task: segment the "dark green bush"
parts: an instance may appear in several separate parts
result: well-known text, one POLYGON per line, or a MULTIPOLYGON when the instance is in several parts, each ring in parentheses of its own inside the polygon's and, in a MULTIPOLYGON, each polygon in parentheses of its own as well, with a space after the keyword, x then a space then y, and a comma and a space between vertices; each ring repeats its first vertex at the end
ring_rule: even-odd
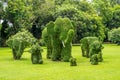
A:
POLYGON ((112 30, 108 32, 108 37, 109 41, 113 41, 112 42, 117 44, 120 45, 120 28, 116 28, 118 29, 112 29, 112 30))
POLYGON ((92 65, 97 65, 98 63, 98 54, 95 54, 91 56, 90 61, 92 65))
POLYGON ((77 66, 76 58, 70 58, 70 66, 77 66))
POLYGON ((43 64, 42 55, 41 56, 42 51, 43 51, 38 43, 34 44, 30 50, 31 56, 31 60, 33 64, 43 64))
POLYGON ((102 53, 99 53, 98 56, 98 61, 101 62, 103 61, 102 53))

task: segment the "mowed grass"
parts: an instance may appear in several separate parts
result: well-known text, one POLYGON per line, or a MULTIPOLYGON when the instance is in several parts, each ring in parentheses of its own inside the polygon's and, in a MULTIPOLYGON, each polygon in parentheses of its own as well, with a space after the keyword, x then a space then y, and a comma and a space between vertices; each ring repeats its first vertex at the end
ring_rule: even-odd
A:
POLYGON ((43 46, 44 52, 42 53, 43 57, 44 64, 32 64, 30 58, 31 57, 30 53, 25 52, 23 55, 21 60, 13 60, 12 57, 11 49, 7 48, 0 48, 0 80, 120 80, 120 46, 118 46, 114 44, 104 44, 103 55, 104 61, 100 63, 98 64, 100 65, 91 65, 88 58, 85 58, 81 56, 81 51, 80 46, 73 46, 72 51, 72 53, 73 57, 77 58, 77 65, 79 66, 73 66, 71 67, 69 62, 60 62, 58 61, 54 62, 50 60, 46 59, 46 48, 44 47, 43 46))

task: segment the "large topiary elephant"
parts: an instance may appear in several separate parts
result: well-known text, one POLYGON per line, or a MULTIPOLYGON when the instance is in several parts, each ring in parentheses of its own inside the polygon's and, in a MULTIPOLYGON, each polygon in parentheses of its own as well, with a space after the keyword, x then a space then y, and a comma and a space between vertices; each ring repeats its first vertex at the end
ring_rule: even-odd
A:
POLYGON ((42 36, 45 42, 46 42, 47 48, 47 57, 52 59, 54 61, 58 60, 69 61, 69 60, 71 57, 71 47, 72 49, 71 45, 74 34, 74 28, 71 22, 68 18, 57 18, 55 22, 52 22, 52 21, 47 24, 45 30, 44 28, 43 33, 42 35, 44 36, 42 36))
POLYGON ((88 57, 89 58, 90 56, 90 59, 92 55, 97 54, 98 54, 98 61, 102 61, 103 60, 102 55, 102 51, 103 47, 101 41, 96 37, 84 37, 84 38, 80 40, 81 45, 82 55, 84 57, 88 57))

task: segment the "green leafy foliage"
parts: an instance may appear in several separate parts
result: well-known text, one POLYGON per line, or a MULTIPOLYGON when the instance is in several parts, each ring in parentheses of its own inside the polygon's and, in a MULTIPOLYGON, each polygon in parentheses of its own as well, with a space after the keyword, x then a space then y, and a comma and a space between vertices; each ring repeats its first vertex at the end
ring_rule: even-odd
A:
POLYGON ((101 18, 96 15, 90 15, 87 13, 83 12, 79 12, 78 15, 76 15, 74 19, 77 21, 75 22, 77 29, 76 27, 77 31, 76 29, 77 33, 76 34, 77 41, 79 38, 79 40, 84 37, 91 36, 96 37, 94 36, 101 38, 99 39, 104 40, 105 36, 105 35, 104 31, 105 33, 104 29, 105 31, 105 27, 101 22, 101 18))
POLYGON ((97 58, 98 56, 98 61, 101 62, 103 61, 102 53, 98 53, 98 54, 97 58))
POLYGON ((120 6, 118 5, 114 6, 114 8, 112 10, 112 14, 113 14, 112 18, 108 27, 111 29, 116 28, 118 28, 120 25, 120 6))
POLYGON ((31 32, 34 36, 35 38, 40 39, 42 35, 42 30, 45 28, 43 28, 48 22, 53 21, 54 21, 54 20, 53 16, 55 11, 54 12, 55 6, 53 2, 53 1, 46 0, 48 1, 44 0, 32 0, 32 3, 29 5, 34 4, 32 5, 32 9, 34 16, 34 18, 31 30, 31 32))
POLYGON ((76 58, 70 58, 70 66, 77 66, 76 58))
MULTIPOLYGON (((8 5, 5 10, 3 10, 3 6, 1 4, 0 11, 3 20, 7 20, 11 22, 13 25, 13 27, 9 29, 11 30, 10 34, 14 34, 21 30, 21 28, 28 28, 35 38, 40 39, 42 34, 42 30, 44 29, 45 25, 51 21, 55 22, 56 19, 60 16, 63 18, 69 18, 72 24, 73 25, 74 25, 75 34, 74 38, 72 42, 75 43, 79 43, 79 40, 83 38, 84 37, 91 36, 95 37, 94 36, 98 37, 102 40, 103 40, 107 41, 108 39, 107 33, 110 29, 117 28, 119 27, 120 23, 119 17, 120 9, 120 5, 119 7, 120 1, 118 0, 92 0, 92 2, 90 2, 87 0, 11 0, 7 1, 8 5)), ((65 33, 67 32, 65 31, 60 34, 61 35, 65 33)), ((63 36, 59 37, 65 39, 65 34, 63 38, 63 36)), ((64 20, 63 23, 64 25, 64 20)), ((65 25, 67 26, 66 23, 65 25)), ((64 28, 63 30, 65 30, 64 28)), ((3 38, 2 39, 3 41, 3 38)))
POLYGON ((119 5, 120 1, 118 0, 95 0, 92 2, 94 2, 93 6, 95 7, 100 17, 101 16, 102 17, 102 21, 107 28, 111 29, 119 27, 120 24, 119 23, 120 19, 119 21, 120 17, 119 19, 120 7, 119 5))
POLYGON ((0 20, 2 18, 3 6, 3 4, 1 0, 0 2, 0 20))
POLYGON ((47 47, 47 56, 46 56, 49 60, 51 58, 52 52, 52 36, 54 33, 54 23, 52 21, 50 22, 45 26, 47 27, 43 30, 42 34, 42 38, 45 43, 47 47))
POLYGON ((120 45, 120 28, 116 28, 118 29, 112 29, 112 30, 108 32, 108 35, 109 41, 113 41, 111 42, 116 43, 119 45, 120 45))
POLYGON ((31 34, 27 31, 21 31, 23 32, 19 32, 11 37, 7 40, 7 44, 12 50, 13 54, 13 58, 16 60, 20 59, 23 53, 25 48, 31 45, 36 41, 31 34))
POLYGON ((42 51, 43 51, 38 43, 34 44, 33 44, 31 49, 30 50, 31 56, 31 60, 33 64, 43 64, 42 55, 41 56, 42 51))
POLYGON ((74 34, 74 30, 72 29, 70 29, 67 34, 67 38, 66 38, 64 43, 63 41, 64 45, 63 43, 64 46, 63 46, 61 54, 62 60, 68 62, 71 57, 72 57, 71 53, 72 45, 72 41, 74 34))
POLYGON ((74 30, 73 26, 71 22, 68 18, 63 18, 59 17, 59 19, 58 17, 54 23, 53 22, 49 22, 46 26, 46 27, 43 31, 43 38, 47 45, 47 55, 48 55, 50 56, 51 54, 51 59, 54 61, 58 60, 62 60, 63 61, 68 62, 71 57, 71 45, 74 34, 74 30))
POLYGON ((1 36, 0 43, 1 41, 0 46, 1 46, 5 47, 6 45, 6 43, 5 43, 8 38, 9 38, 10 34, 9 31, 10 33, 10 28, 9 27, 7 19, 6 21, 5 19, 2 23, 0 31, 0 38, 1 36))
POLYGON ((83 58, 84 57, 89 57, 89 51, 90 45, 93 43, 91 42, 98 41, 98 38, 96 37, 85 37, 80 40, 80 41, 82 53, 83 58))
POLYGON ((14 34, 20 30, 22 28, 24 28, 29 29, 31 26, 32 21, 31 23, 32 19, 33 21, 34 15, 33 17, 32 5, 30 5, 28 4, 30 0, 29 1, 27 0, 9 0, 8 3, 8 7, 6 7, 5 14, 5 18, 7 19, 13 24, 14 30, 13 29, 14 34))
POLYGON ((97 65, 98 63, 98 56, 97 58, 98 54, 95 54, 91 56, 90 61, 92 65, 97 65))
POLYGON ((96 37, 86 37, 80 40, 82 53, 82 56, 85 57, 89 58, 90 56, 90 58, 95 54, 99 54, 99 60, 100 62, 103 61, 102 55, 102 51, 103 47, 101 41, 96 37))

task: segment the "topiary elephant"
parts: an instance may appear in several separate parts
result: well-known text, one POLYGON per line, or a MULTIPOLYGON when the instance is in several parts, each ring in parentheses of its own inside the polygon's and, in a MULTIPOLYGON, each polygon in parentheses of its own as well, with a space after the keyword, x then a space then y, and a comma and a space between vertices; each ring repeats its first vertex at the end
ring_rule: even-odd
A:
POLYGON ((69 60, 71 57, 71 47, 72 49, 71 45, 74 34, 74 28, 71 22, 68 18, 57 18, 55 22, 51 22, 53 21, 49 22, 46 26, 46 29, 43 30, 43 38, 47 45, 47 50, 48 54, 47 52, 48 57, 50 57, 53 61, 60 60, 65 61, 69 61, 69 60), (45 33, 46 31, 46 35, 45 33))
POLYGON ((88 58, 95 54, 98 54, 98 61, 102 61, 103 60, 102 55, 102 51, 103 47, 101 41, 98 41, 100 40, 96 37, 84 37, 84 38, 80 40, 81 45, 82 55, 83 57, 87 57, 88 58))
POLYGON ((8 46, 12 49, 13 57, 15 60, 19 60, 21 57, 25 49, 26 48, 30 46, 35 42, 36 42, 36 40, 32 35, 31 33, 26 30, 22 30, 24 31, 21 31, 10 37, 9 38, 6 42, 8 46))
POLYGON ((40 43, 37 43, 33 45, 32 46, 29 52, 31 53, 31 60, 33 64, 43 64, 42 55, 41 54, 43 50, 41 48, 39 44, 40 43))

